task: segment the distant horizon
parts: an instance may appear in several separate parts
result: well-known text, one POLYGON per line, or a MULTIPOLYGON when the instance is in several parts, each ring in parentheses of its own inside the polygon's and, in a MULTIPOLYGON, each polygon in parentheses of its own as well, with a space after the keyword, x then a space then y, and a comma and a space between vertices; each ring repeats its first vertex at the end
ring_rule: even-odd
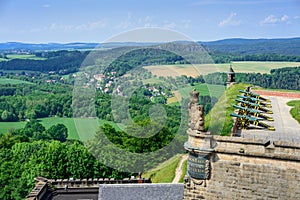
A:
MULTIPOLYGON (((51 42, 53 41, 47 42, 43 42, 17 41, 1 41, 0 44, 16 43, 27 44, 77 44, 75 43, 84 44, 96 44, 115 43, 164 43, 163 41, 161 42, 154 42, 156 41, 151 42, 133 41, 125 41, 107 42, 103 41, 105 42, 87 41, 81 41, 77 40, 79 41, 61 42, 51 42)), ((269 38, 265 37, 257 38, 252 38, 234 37, 224 38, 212 40, 194 40, 194 42, 213 42, 227 40, 233 40, 237 39, 244 40, 271 40, 290 39, 300 39, 300 36, 296 36, 292 37, 279 37, 269 38)), ((179 41, 191 41, 189 40, 176 40, 179 41)))

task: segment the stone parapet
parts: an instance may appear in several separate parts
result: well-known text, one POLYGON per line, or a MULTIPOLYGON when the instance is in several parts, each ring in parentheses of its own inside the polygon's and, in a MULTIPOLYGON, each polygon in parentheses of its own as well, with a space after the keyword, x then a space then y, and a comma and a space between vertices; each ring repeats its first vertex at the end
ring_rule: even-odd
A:
MULTIPOLYGON (((212 149, 210 161, 211 166, 210 171, 210 179, 201 182, 193 181, 186 177, 184 195, 184 199, 188 200, 201 199, 237 199, 235 200, 244 199, 300 199, 300 144, 280 141, 268 141, 253 139, 218 136, 212 136, 212 149)), ((199 136, 197 139, 202 140, 199 136)))

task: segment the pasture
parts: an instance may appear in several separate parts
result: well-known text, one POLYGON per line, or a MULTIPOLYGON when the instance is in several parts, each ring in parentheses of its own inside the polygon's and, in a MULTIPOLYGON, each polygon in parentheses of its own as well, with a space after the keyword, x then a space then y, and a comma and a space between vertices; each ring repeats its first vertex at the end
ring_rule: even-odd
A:
POLYGON ((176 102, 180 102, 182 98, 189 98, 190 95, 188 94, 195 88, 200 94, 200 96, 212 96, 218 98, 222 95, 225 90, 225 86, 220 85, 202 84, 197 84, 194 86, 188 86, 172 92, 174 95, 175 96, 167 99, 167 104, 171 104, 176 102))
POLYGON ((9 130, 14 129, 23 128, 25 126, 26 122, 0 122, 0 135, 3 134, 7 133, 9 130))
MULTIPOLYGON (((5 56, 9 59, 7 60, 16 59, 23 59, 38 60, 46 60, 46 58, 38 57, 36 55, 32 54, 8 54, 5 56)), ((1 59, 4 60, 6 59, 1 59)))
POLYGON ((170 76, 174 77, 184 75, 194 77, 201 75, 206 75, 211 73, 220 72, 227 72, 229 68, 230 64, 231 64, 236 73, 270 73, 270 69, 275 69, 287 67, 295 67, 300 66, 300 62, 262 62, 252 61, 242 62, 235 62, 223 64, 194 64, 196 65, 189 64, 167 65, 159 65, 145 66, 144 68, 151 72, 152 74, 165 77, 170 76))
MULTIPOLYGON (((68 129, 68 139, 75 139, 86 140, 91 138, 99 127, 97 126, 101 126, 107 123, 111 125, 118 130, 120 130, 119 126, 113 122, 104 120, 93 119, 85 118, 80 119, 68 118, 51 117, 47 118, 41 118, 37 120, 47 129, 51 127, 53 125, 58 124, 60 123, 65 125, 68 129)), ((25 126, 26 122, 22 121, 23 122, 0 122, 0 134, 4 134, 6 133, 11 129, 15 129, 22 128, 25 126)))
POLYGON ((24 81, 16 79, 1 78, 0 79, 0 85, 7 84, 35 84, 27 81, 24 81))
POLYGON ((177 166, 181 159, 182 155, 183 154, 176 154, 171 158, 163 162, 154 168, 142 174, 142 177, 145 178, 151 178, 151 181, 154 183, 171 183, 173 180, 175 176, 177 166))

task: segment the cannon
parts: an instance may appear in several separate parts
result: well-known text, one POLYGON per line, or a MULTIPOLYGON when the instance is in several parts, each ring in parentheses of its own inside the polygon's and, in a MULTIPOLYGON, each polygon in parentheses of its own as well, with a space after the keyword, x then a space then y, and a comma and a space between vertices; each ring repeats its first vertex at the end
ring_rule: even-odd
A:
POLYGON ((240 99, 236 99, 237 102, 241 103, 242 108, 243 107, 252 108, 256 110, 260 110, 267 113, 268 114, 272 114, 274 113, 270 110, 262 106, 261 106, 258 104, 247 101, 245 101, 240 99))
POLYGON ((259 121, 259 119, 254 117, 250 117, 245 115, 241 115, 233 113, 230 113, 230 116, 238 118, 237 119, 237 126, 242 129, 246 129, 251 125, 267 128, 268 130, 275 131, 275 129, 274 127, 259 121))
POLYGON ((239 109, 239 114, 242 115, 248 115, 250 114, 254 116, 255 117, 259 117, 265 119, 269 121, 274 121, 274 119, 273 118, 263 114, 259 111, 254 109, 249 108, 240 106, 233 104, 233 106, 234 108, 239 109))
POLYGON ((251 92, 249 92, 244 90, 240 90, 238 91, 245 94, 245 96, 249 96, 254 97, 260 100, 261 100, 268 102, 272 102, 270 100, 266 98, 261 96, 258 94, 251 92))
POLYGON ((268 108, 271 108, 272 107, 270 103, 268 103, 264 102, 259 99, 253 97, 247 96, 237 95, 237 97, 245 100, 250 101, 253 103, 255 103, 259 105, 262 105, 268 108))

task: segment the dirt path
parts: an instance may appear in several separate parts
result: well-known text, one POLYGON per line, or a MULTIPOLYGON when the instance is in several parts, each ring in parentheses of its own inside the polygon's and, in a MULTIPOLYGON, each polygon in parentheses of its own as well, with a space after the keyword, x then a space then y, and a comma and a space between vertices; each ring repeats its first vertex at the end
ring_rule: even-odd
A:
POLYGON ((299 92, 295 93, 291 92, 287 92, 273 91, 258 90, 254 90, 253 92, 259 94, 263 96, 274 96, 278 97, 291 98, 296 98, 294 99, 300 98, 300 94, 299 92))
POLYGON ((182 166, 185 160, 187 160, 188 156, 186 153, 185 155, 183 155, 179 163, 178 164, 178 165, 175 172, 175 176, 172 182, 173 183, 179 183, 180 178, 182 174, 182 166))

